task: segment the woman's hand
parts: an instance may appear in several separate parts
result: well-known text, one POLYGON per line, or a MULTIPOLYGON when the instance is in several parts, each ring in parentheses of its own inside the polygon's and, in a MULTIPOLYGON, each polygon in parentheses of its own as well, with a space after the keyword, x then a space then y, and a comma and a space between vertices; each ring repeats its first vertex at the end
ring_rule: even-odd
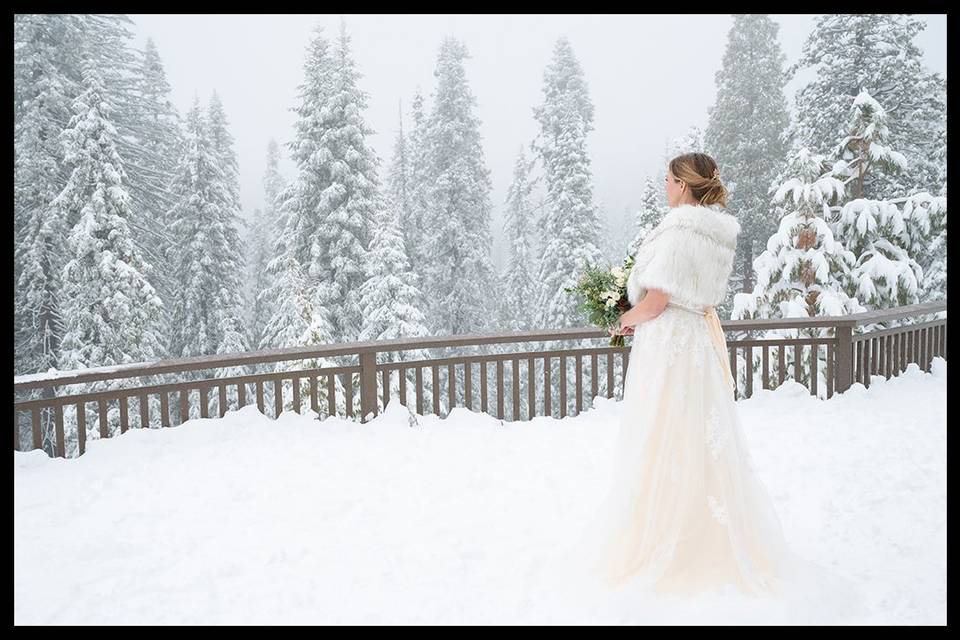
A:
POLYGON ((618 324, 619 333, 626 335, 632 335, 634 332, 635 325, 639 323, 637 317, 637 307, 633 307, 622 314, 619 319, 618 324))

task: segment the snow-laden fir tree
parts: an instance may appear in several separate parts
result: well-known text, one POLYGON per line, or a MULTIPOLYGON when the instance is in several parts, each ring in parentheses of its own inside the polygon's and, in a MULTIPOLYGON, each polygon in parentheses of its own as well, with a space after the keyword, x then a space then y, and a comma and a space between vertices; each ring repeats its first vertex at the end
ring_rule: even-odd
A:
MULTIPOLYGON (((223 164, 228 155, 213 136, 213 131, 196 98, 186 118, 186 139, 185 152, 172 188, 180 198, 167 214, 174 243, 170 253, 172 273, 179 295, 173 302, 171 314, 173 321, 170 348, 175 358, 214 354, 220 352, 226 339, 225 328, 242 316, 241 278, 243 273, 243 245, 239 236, 237 200, 231 183, 229 166, 223 164)), ((215 106, 210 112, 218 118, 215 106)))
POLYGON ((354 62, 345 25, 341 23, 340 35, 333 51, 329 51, 319 30, 312 45, 312 63, 316 68, 308 70, 304 102, 298 110, 300 117, 292 154, 302 176, 299 197, 304 200, 295 208, 298 215, 294 230, 300 264, 309 264, 308 274, 312 287, 323 286, 329 290, 330 299, 319 304, 332 305, 337 311, 332 317, 335 341, 353 341, 359 335, 362 319, 358 290, 365 278, 363 265, 372 232, 377 204, 378 177, 377 172, 379 161, 367 142, 367 136, 373 133, 362 117, 369 97, 358 87, 359 73, 354 62))
MULTIPOLYGON (((72 103, 74 115, 62 136, 65 148, 65 160, 72 169, 66 186, 53 202, 64 220, 75 220, 68 238, 68 261, 63 270, 63 319, 65 328, 58 368, 69 370, 156 360, 164 356, 165 348, 160 329, 162 303, 147 279, 150 269, 133 240, 128 221, 131 217, 130 200, 124 184, 125 172, 115 144, 117 132, 111 121, 111 105, 94 63, 84 64, 85 91, 72 103)), ((64 412, 68 457, 77 443, 75 412, 64 412)), ((99 432, 92 407, 86 421, 88 439, 98 437, 99 432)), ((123 381, 92 382, 85 390, 100 390, 122 386, 123 381)), ((119 427, 117 409, 111 408, 109 422, 111 434, 119 427)))
MULTIPOLYGON (((423 97, 418 89, 412 101, 412 128, 405 147, 407 159, 407 188, 409 212, 402 226, 405 242, 413 271, 418 274, 419 282, 423 283, 425 276, 425 266, 428 261, 426 254, 426 232, 422 223, 426 208, 426 194, 428 186, 427 169, 427 151, 424 140, 425 125, 427 120, 423 97)), ((421 302, 420 308, 426 309, 425 297, 421 302)))
POLYGON ((846 131, 850 100, 865 89, 885 108, 891 125, 888 144, 904 153, 911 167, 910 171, 897 174, 877 173, 866 180, 863 197, 883 199, 896 198, 920 191, 942 195, 946 180, 946 83, 945 78, 924 68, 921 49, 913 41, 926 26, 924 20, 909 14, 829 14, 818 17, 804 45, 801 57, 788 71, 792 76, 798 69, 814 69, 818 72, 811 81, 797 90, 795 120, 791 127, 791 137, 812 150, 827 154, 835 143, 839 132, 846 131))
POLYGON ((912 304, 919 302, 920 284, 923 278, 922 268, 910 255, 910 249, 929 241, 929 237, 913 224, 915 220, 904 217, 896 204, 888 201, 864 198, 864 183, 876 173, 900 173, 907 170, 907 162, 903 155, 889 146, 889 133, 886 114, 882 106, 864 89, 854 99, 846 129, 848 133, 835 148, 834 155, 839 158, 833 168, 833 174, 845 182, 846 190, 854 198, 843 205, 832 227, 836 236, 857 258, 850 275, 847 293, 858 298, 868 309, 881 309, 912 304))
POLYGON ((782 169, 788 148, 784 138, 789 116, 783 89, 787 79, 784 70, 785 57, 778 41, 778 25, 769 16, 761 14, 736 14, 729 32, 722 65, 715 77, 717 95, 715 104, 709 108, 709 120, 704 136, 704 146, 719 165, 722 179, 729 192, 727 211, 739 220, 742 231, 738 237, 733 280, 735 284, 728 290, 728 298, 722 305, 722 315, 726 315, 735 292, 753 290, 753 259, 777 228, 777 219, 769 206, 771 193, 777 186, 775 180, 782 169))
MULTIPOLYGON (((66 252, 66 227, 59 211, 49 205, 65 185, 66 174, 60 134, 70 118, 70 95, 74 92, 56 39, 73 26, 71 16, 40 15, 15 15, 14 75, 15 111, 14 134, 14 375, 44 372, 57 366, 63 329, 61 319, 61 274, 66 252)), ((53 428, 51 411, 43 411, 40 418, 44 450, 53 453, 53 428)), ((16 401, 54 395, 50 389, 19 393, 16 401)), ((31 441, 29 420, 14 426, 24 443, 31 441)))
POLYGON ((628 255, 634 256, 649 233, 662 221, 668 210, 666 205, 665 190, 663 185, 656 182, 654 178, 648 177, 644 180, 644 185, 641 195, 641 202, 635 216, 636 234, 628 246, 628 255))
MULTIPOLYGON (((847 315, 867 310, 858 300, 845 292, 856 257, 836 239, 827 221, 830 205, 844 196, 844 184, 832 174, 830 165, 822 155, 811 153, 806 147, 792 150, 787 171, 792 177, 783 183, 774 194, 774 202, 784 213, 777 232, 768 239, 766 249, 753 262, 757 278, 753 292, 735 294, 731 319, 807 317, 847 315)), ((828 337, 831 330, 827 328, 778 329, 765 332, 764 338, 828 337)), ((818 397, 826 397, 826 347, 818 347, 818 397)), ((800 382, 809 386, 810 374, 808 346, 802 348, 800 382)), ((758 389, 762 363, 760 350, 754 350, 754 383, 758 389)), ((788 348, 784 351, 786 370, 792 378, 794 370, 794 348, 788 348)), ((773 372, 780 366, 778 349, 770 349, 770 367, 773 372)), ((740 357, 738 364, 738 388, 743 388, 745 373, 744 361, 740 357)))
MULTIPOLYGON (((603 255, 600 249, 600 224, 593 200, 593 188, 589 157, 586 147, 586 137, 593 127, 593 108, 584 74, 568 40, 562 36, 556 43, 543 79, 544 103, 534 108, 534 116, 539 125, 539 132, 533 144, 541 163, 546 191, 546 209, 543 216, 542 237, 542 252, 539 258, 537 278, 540 289, 536 304, 538 326, 548 330, 587 324, 584 315, 577 307, 578 299, 564 289, 575 287, 586 267, 599 265, 603 255)), ((583 341, 564 341, 555 348, 572 348, 583 345, 583 341)), ((568 380, 575 376, 575 363, 571 357, 568 361, 568 380)), ((551 363, 553 380, 559 379, 559 361, 551 363)), ((569 398, 568 415, 574 411, 573 398, 569 398)), ((559 412, 560 401, 553 403, 551 407, 559 412)))
POLYGON ((454 38, 445 38, 441 45, 434 74, 437 79, 431 112, 424 124, 423 143, 426 153, 424 172, 425 207, 421 221, 426 234, 423 290, 427 303, 425 311, 431 335, 450 335, 485 332, 491 328, 490 308, 496 297, 495 285, 496 279, 491 257, 491 183, 481 144, 480 123, 475 113, 476 102, 466 78, 465 60, 469 57, 465 46, 454 38))
MULTIPOLYGON (((216 303, 220 311, 219 328, 220 340, 216 353, 230 353, 249 350, 250 342, 244 320, 244 309, 246 305, 244 294, 246 248, 242 235, 247 224, 242 215, 240 192, 239 168, 226 114, 218 94, 214 90, 207 107, 207 124, 212 147, 223 175, 224 188, 219 192, 222 202, 218 203, 222 211, 218 222, 224 243, 211 248, 216 259, 231 270, 223 280, 217 293, 216 303)), ((228 368, 216 371, 219 378, 245 374, 246 368, 228 368)))
MULTIPOLYGON (((333 67, 329 44, 320 27, 316 27, 307 48, 304 64, 304 82, 299 85, 299 104, 292 109, 297 115, 294 138, 288 145, 297 169, 294 179, 282 187, 274 199, 277 209, 277 231, 275 235, 273 256, 269 262, 270 286, 259 294, 269 313, 259 344, 260 349, 330 344, 337 342, 332 316, 337 293, 315 268, 323 262, 325 249, 320 230, 319 206, 324 192, 330 184, 329 153, 320 153, 326 130, 323 118, 330 115, 328 99, 331 94, 333 67)), ((275 363, 272 368, 280 372, 294 368, 319 368, 332 365, 332 358, 316 358, 303 361, 275 363)), ((328 407, 327 376, 318 378, 318 401, 321 408, 328 407)), ((336 396, 343 399, 341 376, 334 376, 336 396)), ((287 409, 291 394, 284 393, 284 405, 287 409)))
MULTIPOLYGON (((291 156, 299 168, 295 184, 285 191, 282 205, 287 214, 287 238, 296 259, 305 270, 312 315, 302 344, 321 344, 356 340, 361 330, 362 316, 358 291, 365 278, 364 265, 377 210, 378 160, 365 138, 373 132, 364 122, 362 113, 367 103, 367 94, 358 87, 359 74, 353 59, 345 26, 342 22, 339 38, 333 51, 320 28, 316 29, 309 45, 304 67, 305 81, 300 87, 300 103, 294 110, 298 114, 295 139, 290 143, 291 156)), ((328 358, 329 362, 347 364, 342 358, 328 358)), ((354 396, 358 397, 358 381, 354 379, 354 396)))
POLYGON ((409 261, 412 254, 411 244, 415 241, 412 231, 411 172, 410 145, 404 133, 402 109, 399 109, 399 129, 394 145, 387 181, 387 197, 398 206, 399 228, 404 240, 404 249, 409 261))
MULTIPOLYGON (((168 222, 164 216, 174 203, 177 196, 169 190, 182 150, 181 125, 179 115, 171 100, 171 90, 157 49, 152 39, 148 38, 131 78, 130 117, 126 127, 127 141, 123 148, 123 156, 127 161, 131 200, 136 215, 133 221, 138 239, 145 249, 145 256, 155 268, 154 285, 163 301, 171 301, 176 295, 166 260, 172 240, 168 232, 168 222)), ((169 323, 169 318, 165 318, 165 325, 169 323)))
POLYGON ((911 170, 904 156, 890 146, 887 116, 883 107, 864 90, 855 98, 849 117, 848 132, 833 152, 839 159, 834 166, 834 174, 844 179, 855 197, 841 208, 833 227, 836 234, 857 257, 857 264, 851 275, 848 292, 860 298, 868 308, 879 309, 902 306, 940 297, 938 293, 945 293, 945 225, 946 199, 923 192, 912 194, 900 209, 895 201, 862 198, 864 184, 876 173, 898 174, 911 170), (925 265, 935 271, 928 278, 925 265))
POLYGON ((902 173, 908 169, 909 164, 904 155, 891 146, 887 112, 865 89, 859 92, 848 109, 847 120, 843 129, 844 137, 832 150, 832 157, 837 158, 833 171, 836 176, 842 179, 852 197, 862 199, 866 194, 865 182, 878 173, 902 173))
POLYGON ((282 303, 278 298, 278 284, 281 278, 283 259, 287 252, 286 230, 287 220, 283 213, 281 195, 287 185, 279 170, 280 150, 275 140, 271 139, 268 144, 266 168, 262 181, 264 192, 264 207, 255 211, 248 237, 248 315, 247 326, 251 345, 261 349, 267 324, 271 319, 271 313, 282 303))
POLYGON ((60 278, 64 262, 67 227, 59 212, 49 206, 63 188, 68 177, 60 135, 71 117, 70 104, 76 93, 70 67, 72 60, 63 50, 61 44, 76 41, 78 28, 74 16, 49 14, 17 14, 14 19, 14 291, 14 375, 43 372, 56 365, 62 331, 59 321, 60 278))
POLYGON ((248 227, 245 243, 247 251, 245 262, 244 300, 245 298, 244 321, 248 333, 247 338, 250 345, 258 345, 266 320, 265 304, 260 295, 269 286, 269 275, 267 266, 272 256, 272 230, 262 208, 255 207, 248 227))
POLYGON ((679 155, 694 152, 705 152, 704 131, 695 125, 691 125, 689 129, 683 134, 673 139, 668 143, 665 155, 665 164, 668 164, 670 160, 679 155))
POLYGON ((567 38, 560 38, 554 48, 552 58, 545 71, 543 84, 544 102, 533 111, 540 128, 534 146, 542 165, 548 203, 542 231, 545 245, 538 267, 539 296, 537 306, 539 327, 555 329, 582 325, 585 317, 576 308, 575 300, 563 288, 575 286, 587 265, 598 265, 602 256, 599 246, 600 226, 593 198, 593 189, 589 156, 586 149, 586 136, 592 130, 593 110, 583 72, 567 38))
POLYGON ((531 303, 537 293, 535 278, 537 263, 531 251, 530 240, 534 230, 533 208, 531 197, 535 184, 532 174, 534 160, 528 160, 522 148, 514 165, 513 179, 508 189, 504 219, 504 235, 508 242, 506 267, 503 276, 501 300, 503 304, 497 331, 504 332, 530 331, 535 325, 536 316, 531 303))
MULTIPOLYGON (((365 342, 429 336, 424 316, 417 306, 421 298, 415 274, 411 270, 404 245, 399 223, 401 204, 388 198, 378 219, 367 260, 366 267, 367 278, 360 290, 364 321, 359 340, 365 342)), ((379 356, 380 361, 395 362, 425 359, 429 357, 427 350, 384 351, 379 356)), ((415 401, 415 373, 413 369, 407 369, 405 390, 408 395, 403 404, 411 408, 415 401)), ((400 371, 391 371, 390 376, 390 397, 392 401, 400 397, 400 371)), ((379 407, 383 411, 382 394, 378 394, 379 407)))
POLYGON ((704 152, 704 131, 695 125, 691 125, 685 133, 672 139, 668 139, 665 144, 662 163, 656 174, 656 182, 665 186, 666 175, 669 163, 674 158, 680 155, 693 152, 704 152))
POLYGON ((924 275, 920 285, 919 302, 946 299, 947 262, 946 241, 947 236, 946 221, 947 205, 946 196, 934 196, 922 191, 909 197, 903 204, 902 214, 907 222, 904 230, 907 237, 905 244, 909 246, 911 256, 919 265, 924 275))

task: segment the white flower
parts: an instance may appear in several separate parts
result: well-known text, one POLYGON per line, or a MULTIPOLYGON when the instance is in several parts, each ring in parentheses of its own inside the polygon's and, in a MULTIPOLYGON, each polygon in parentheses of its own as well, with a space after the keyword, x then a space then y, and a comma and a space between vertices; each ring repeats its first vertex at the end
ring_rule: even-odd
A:
POLYGON ((617 301, 616 299, 610 298, 605 303, 607 308, 611 308, 615 306, 616 306, 617 301))

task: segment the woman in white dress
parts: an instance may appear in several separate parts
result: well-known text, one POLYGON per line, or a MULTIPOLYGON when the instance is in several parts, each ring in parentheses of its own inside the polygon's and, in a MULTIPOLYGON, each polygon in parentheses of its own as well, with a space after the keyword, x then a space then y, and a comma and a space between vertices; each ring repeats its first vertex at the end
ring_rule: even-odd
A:
POLYGON ((723 301, 732 266, 740 224, 724 210, 727 195, 714 160, 706 154, 692 153, 671 160, 665 181, 670 211, 639 247, 627 286, 632 307, 620 317, 620 331, 634 334, 625 380, 622 413, 609 494, 602 510, 593 566, 610 586, 639 580, 663 594, 692 595, 706 588, 734 584, 747 594, 772 595, 780 593, 781 580, 793 555, 788 548, 773 504, 755 473, 739 422, 726 342, 714 306, 723 301))

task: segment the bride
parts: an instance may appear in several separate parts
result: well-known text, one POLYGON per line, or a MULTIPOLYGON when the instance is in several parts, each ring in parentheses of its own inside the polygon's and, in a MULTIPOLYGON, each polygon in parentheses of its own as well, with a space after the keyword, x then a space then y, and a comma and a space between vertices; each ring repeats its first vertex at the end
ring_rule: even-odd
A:
POLYGON ((631 308, 620 317, 620 332, 634 335, 624 385, 623 404, 611 486, 602 510, 593 566, 607 585, 614 586, 637 580, 662 594, 693 595, 707 588, 733 584, 746 594, 779 595, 782 579, 792 558, 771 500, 755 473, 738 417, 726 343, 714 306, 724 299, 740 226, 735 217, 723 211, 727 195, 714 159, 703 153, 689 153, 672 159, 665 179, 669 211, 639 247, 627 285, 631 308))

